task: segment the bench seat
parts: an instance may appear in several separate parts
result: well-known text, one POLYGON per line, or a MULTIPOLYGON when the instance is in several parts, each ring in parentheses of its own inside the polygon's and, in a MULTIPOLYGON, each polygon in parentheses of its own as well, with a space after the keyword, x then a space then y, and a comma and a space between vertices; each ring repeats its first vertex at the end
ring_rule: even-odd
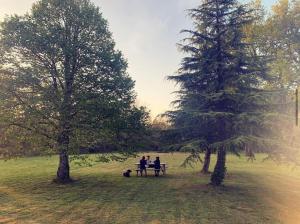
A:
MULTIPOLYGON (((146 168, 146 172, 151 171, 155 171, 153 172, 158 171, 162 171, 163 174, 165 174, 165 170, 163 169, 158 169, 150 168, 146 168)), ((141 174, 141 169, 139 168, 135 170, 136 172, 137 177, 139 174, 140 172, 141 174)))

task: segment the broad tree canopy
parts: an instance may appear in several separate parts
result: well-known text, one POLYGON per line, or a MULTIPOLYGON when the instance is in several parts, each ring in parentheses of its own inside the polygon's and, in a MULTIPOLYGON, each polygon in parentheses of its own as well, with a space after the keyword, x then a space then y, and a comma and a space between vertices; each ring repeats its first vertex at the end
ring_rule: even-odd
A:
POLYGON ((49 150, 65 154, 75 151, 82 147, 92 146, 105 139, 116 137, 123 130, 140 128, 144 117, 144 111, 134 107, 135 95, 133 90, 134 82, 126 72, 127 64, 120 51, 115 49, 115 44, 109 31, 107 22, 98 9, 88 0, 41 0, 34 4, 30 13, 23 16, 10 16, 1 25, 0 42, 1 48, 1 71, 0 102, 2 138, 2 143, 8 150, 0 153, 8 155, 21 152, 10 150, 15 147, 15 142, 22 143, 20 149, 24 149, 27 142, 31 142, 30 147, 49 150))

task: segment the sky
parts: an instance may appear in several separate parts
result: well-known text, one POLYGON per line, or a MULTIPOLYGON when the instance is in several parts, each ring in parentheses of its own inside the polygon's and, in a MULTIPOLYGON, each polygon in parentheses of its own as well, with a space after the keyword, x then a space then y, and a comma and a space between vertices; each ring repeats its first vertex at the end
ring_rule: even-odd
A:
MULTIPOLYGON (((200 0, 91 0, 100 8, 104 18, 108 20, 110 30, 116 43, 116 48, 121 50, 129 65, 128 71, 131 76, 136 82, 135 90, 138 96, 137 100, 137 104, 141 106, 146 106, 151 112, 152 117, 171 109, 171 101, 176 100, 176 95, 172 94, 176 89, 175 83, 168 81, 166 77, 175 73, 179 67, 181 59, 184 56, 178 50, 176 45, 184 36, 180 34, 180 30, 191 27, 191 21, 186 15, 186 9, 195 8, 200 2, 200 0)), ((3 19, 6 15, 15 14, 22 14, 30 10, 32 3, 37 0, 0 0, 0 19, 3 19)), ((263 0, 264 5, 269 8, 277 0, 263 0)))

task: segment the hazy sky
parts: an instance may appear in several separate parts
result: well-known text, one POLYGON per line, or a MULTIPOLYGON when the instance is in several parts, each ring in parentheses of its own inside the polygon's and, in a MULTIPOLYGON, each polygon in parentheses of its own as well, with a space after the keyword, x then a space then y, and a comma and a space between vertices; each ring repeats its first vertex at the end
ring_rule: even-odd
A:
MULTIPOLYGON (((170 102, 176 97, 171 93, 176 90, 174 84, 166 80, 166 76, 174 73, 178 68, 183 55, 177 51, 176 44, 184 37, 178 33, 182 29, 190 27, 191 22, 187 16, 185 10, 197 6, 201 0, 92 0, 96 5, 100 7, 104 16, 108 21, 118 48, 122 51, 129 64, 128 72, 136 82, 136 91, 138 95, 138 104, 146 106, 151 110, 153 116, 163 112, 170 108, 170 102)), ((35 0, 0 0, 0 19, 6 15, 15 13, 20 14, 28 11, 35 0)), ((264 4, 268 7, 276 2, 276 0, 263 0, 264 4)))

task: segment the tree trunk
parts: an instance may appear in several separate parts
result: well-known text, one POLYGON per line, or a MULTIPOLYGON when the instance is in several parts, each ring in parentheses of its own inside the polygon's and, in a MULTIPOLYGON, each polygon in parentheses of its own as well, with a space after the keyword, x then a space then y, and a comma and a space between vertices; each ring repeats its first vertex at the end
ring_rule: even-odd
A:
POLYGON ((226 150, 224 149, 220 149, 218 150, 217 161, 214 170, 214 171, 211 177, 211 184, 214 186, 220 186, 222 183, 225 177, 226 171, 225 162, 226 164, 226 150))
POLYGON ((71 110, 64 110, 62 114, 62 119, 60 123, 61 131, 59 135, 57 140, 59 153, 59 166, 58 166, 56 182, 61 183, 67 183, 72 181, 70 177, 69 156, 69 152, 70 132, 70 118, 66 111, 68 112, 71 110))
POLYGON ((210 161, 211 155, 211 149, 208 148, 205 153, 205 157, 203 167, 201 171, 201 173, 206 174, 210 173, 209 172, 210 161))
POLYGON ((69 161, 69 157, 67 153, 68 152, 61 152, 59 156, 59 166, 57 172, 57 176, 56 181, 60 183, 67 183, 71 182, 70 173, 69 161))
POLYGON ((64 63, 65 73, 65 85, 63 101, 60 110, 60 116, 61 114, 59 125, 60 130, 57 141, 58 145, 59 155, 59 166, 57 171, 57 175, 56 182, 61 183, 68 183, 72 181, 70 177, 69 156, 69 147, 71 130, 72 110, 72 102, 71 98, 73 90, 74 74, 70 72, 70 56, 66 54, 64 63))
POLYGON ((59 183, 67 183, 72 181, 70 177, 69 157, 68 153, 69 151, 69 138, 70 132, 69 134, 70 129, 68 123, 69 122, 63 122, 62 127, 62 131, 59 136, 58 139, 59 159, 59 164, 57 172, 57 176, 55 181, 59 183))

